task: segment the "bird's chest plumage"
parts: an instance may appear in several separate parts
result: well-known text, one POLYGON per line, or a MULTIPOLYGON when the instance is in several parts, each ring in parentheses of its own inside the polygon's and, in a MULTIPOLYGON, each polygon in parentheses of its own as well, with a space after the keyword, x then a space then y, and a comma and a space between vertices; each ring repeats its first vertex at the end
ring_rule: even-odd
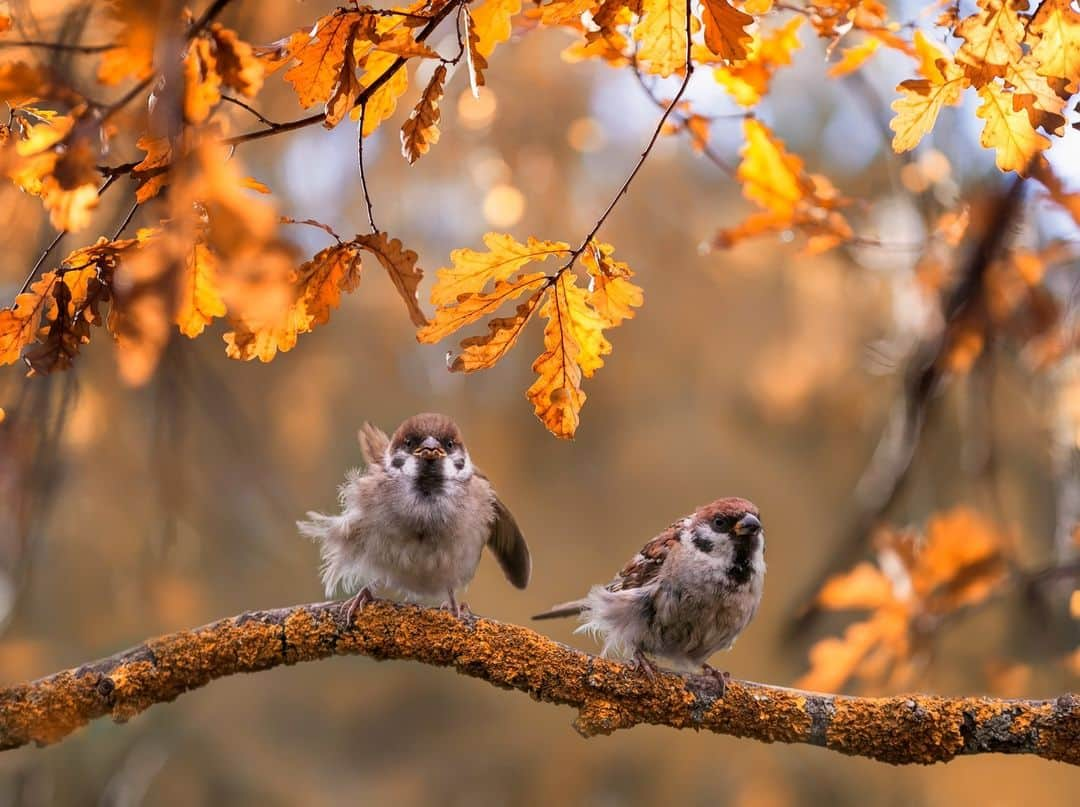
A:
POLYGON ((394 484, 378 504, 370 509, 365 520, 380 533, 371 535, 363 542, 365 559, 376 575, 392 587, 422 595, 442 596, 450 589, 463 588, 475 573, 486 538, 493 512, 490 497, 476 495, 467 486, 439 479, 428 480, 421 476, 408 485, 394 484))
POLYGON ((682 657, 695 664, 701 663, 713 653, 729 647, 753 617, 761 597, 763 575, 756 570, 744 580, 733 581, 728 569, 720 567, 698 569, 690 585, 675 576, 669 576, 659 581, 649 611, 653 651, 671 657, 682 657))

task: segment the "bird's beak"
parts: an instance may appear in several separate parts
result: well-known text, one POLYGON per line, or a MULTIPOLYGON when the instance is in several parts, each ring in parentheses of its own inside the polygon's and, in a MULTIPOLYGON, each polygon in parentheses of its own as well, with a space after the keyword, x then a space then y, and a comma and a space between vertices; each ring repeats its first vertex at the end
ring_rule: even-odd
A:
POLYGON ((423 459, 435 459, 442 458, 447 456, 446 452, 439 441, 430 436, 425 438, 419 447, 414 450, 413 454, 423 459))
POLYGON ((752 536, 760 533, 762 529, 762 525, 759 519, 752 514, 746 514, 739 520, 735 526, 735 533, 740 536, 752 536))

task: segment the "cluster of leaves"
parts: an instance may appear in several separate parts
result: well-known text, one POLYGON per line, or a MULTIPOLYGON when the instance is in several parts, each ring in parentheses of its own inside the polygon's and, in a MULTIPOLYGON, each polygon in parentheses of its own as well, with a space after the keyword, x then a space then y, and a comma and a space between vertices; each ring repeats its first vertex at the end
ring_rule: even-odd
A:
MULTIPOLYGON (((679 94, 663 108, 657 131, 687 131, 698 150, 707 154, 711 120, 680 99, 695 68, 708 68, 718 86, 749 111, 743 122, 745 145, 732 176, 759 211, 714 236, 718 248, 761 234, 798 230, 816 252, 857 239, 843 211, 851 201, 788 149, 753 113, 778 71, 790 65, 805 21, 839 55, 829 72, 836 77, 861 69, 883 47, 911 56, 920 77, 901 83, 892 124, 896 151, 912 149, 932 129, 943 106, 958 103, 964 88, 974 89, 982 99, 983 145, 994 149, 1002 171, 1033 172, 1051 141, 1063 133, 1067 108, 1080 83, 1080 16, 1067 0, 1045 0, 1029 11, 1026 3, 980 0, 976 12, 962 18, 955 3, 936 20, 936 32, 961 44, 953 54, 913 26, 892 21, 880 0, 825 0, 797 5, 766 0, 549 0, 524 9, 520 0, 424 0, 382 11, 356 3, 334 9, 270 45, 255 45, 215 20, 228 2, 213 2, 200 18, 187 13, 171 25, 181 36, 164 36, 170 8, 160 1, 110 0, 95 27, 113 32, 113 42, 98 55, 96 78, 104 86, 132 84, 120 100, 107 106, 92 100, 40 65, 19 61, 0 64, 0 95, 11 113, 1 130, 0 171, 22 190, 39 197, 61 234, 86 230, 103 193, 124 176, 134 180, 134 204, 117 233, 73 253, 37 278, 37 266, 11 308, 0 312, 0 362, 24 360, 34 374, 68 367, 108 301, 107 326, 131 360, 120 360, 132 381, 148 377, 172 322, 185 336, 198 336, 215 317, 227 319, 226 352, 235 359, 268 361, 322 322, 359 280, 361 251, 374 255, 403 297, 420 342, 435 343, 490 315, 487 334, 466 337, 449 369, 466 372, 489 368, 507 354, 535 313, 544 318, 543 351, 532 365, 538 377, 527 393, 540 420, 556 436, 573 437, 586 396, 581 383, 600 367, 612 347, 605 333, 633 316, 643 297, 630 269, 597 237, 615 201, 578 245, 489 232, 485 252, 459 248, 435 277, 430 324, 416 301, 422 276, 416 254, 376 227, 369 203, 370 232, 345 241, 327 229, 336 242, 302 264, 278 231, 280 219, 270 202, 253 195, 269 189, 239 171, 226 149, 316 123, 333 129, 348 117, 357 121, 363 182, 362 139, 390 120, 409 89, 409 63, 435 63, 400 131, 402 155, 414 164, 439 142, 442 93, 460 66, 474 92, 488 81, 489 58, 517 27, 563 27, 575 38, 566 60, 597 59, 635 74, 650 93, 652 78, 683 77, 679 94), (278 73, 310 116, 285 123, 271 123, 250 105, 278 73), (139 159, 120 165, 101 165, 130 128, 115 124, 130 101, 151 99, 135 120, 139 159), (230 102, 257 115, 263 127, 231 136, 222 110, 230 102), (444 22, 457 25, 457 53, 441 54, 426 42, 444 22), (121 234, 137 213, 152 224, 131 239, 121 234), (521 270, 550 256, 558 267, 549 273, 521 270), (499 309, 523 297, 511 313, 499 309)), ((1080 205, 1059 186, 1050 195, 1078 217, 1080 205)))
POLYGON ((985 519, 971 510, 959 508, 939 514, 930 520, 923 535, 911 530, 881 532, 876 538, 877 563, 861 562, 851 570, 828 580, 817 596, 817 606, 830 611, 865 611, 867 617, 848 626, 841 637, 826 637, 810 649, 810 668, 797 685, 820 691, 837 691, 853 679, 893 689, 908 685, 927 659, 929 641, 938 625, 961 610, 982 604, 1008 586, 1008 540, 985 519))

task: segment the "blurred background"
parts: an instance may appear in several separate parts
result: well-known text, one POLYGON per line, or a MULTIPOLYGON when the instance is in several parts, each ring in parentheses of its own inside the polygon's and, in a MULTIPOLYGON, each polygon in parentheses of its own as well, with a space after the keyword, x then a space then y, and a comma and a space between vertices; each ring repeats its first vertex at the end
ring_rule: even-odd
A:
MULTIPOLYGON (((791 622, 858 516, 854 492, 902 391, 904 361, 936 317, 937 296, 923 292, 917 270, 928 207, 987 198, 1007 183, 980 146, 972 105, 947 110, 920 152, 901 161, 882 129, 896 82, 913 75, 910 59, 882 52, 855 78, 827 80, 824 48, 805 30, 793 65, 780 71, 758 114, 805 162, 859 202, 852 224, 870 243, 807 256, 792 235, 749 241, 728 252, 703 249, 719 228, 735 226, 751 209, 734 182, 679 135, 664 136, 601 234, 635 270, 647 297, 636 318, 610 333, 615 352, 591 381, 576 441, 562 443, 545 432, 524 397, 543 327, 533 321, 513 352, 491 371, 465 377, 446 372, 443 347, 419 346, 395 290, 373 263, 330 320, 268 365, 227 360, 218 325, 196 341, 174 334, 155 376, 138 389, 122 383, 110 341, 100 334, 70 372, 26 380, 17 366, 0 371, 0 561, 0 676, 5 684, 31 679, 121 650, 146 638, 247 610, 321 600, 316 549, 298 536, 293 522, 309 509, 331 510, 345 470, 360 462, 354 432, 364 419, 389 430, 414 411, 441 410, 457 419, 475 457, 516 515, 534 551, 534 583, 516 592, 487 557, 466 597, 475 613, 517 623, 608 578, 652 535, 698 504, 725 494, 757 501, 767 529, 769 570, 762 611, 731 653, 713 661, 737 677, 785 685, 806 672, 809 645, 851 621, 838 615, 794 631, 791 622)), ((833 804, 1076 803, 1080 773, 1030 757, 977 756, 930 768, 896 768, 826 752, 646 726, 585 742, 569 727, 573 713, 442 670, 406 663, 341 658, 216 682, 119 726, 99 720, 57 746, 0 753, 1 804, 588 804, 833 804)), ((398 129, 428 73, 425 66, 393 118, 364 144, 379 225, 420 254, 425 308, 434 270, 489 229, 579 243, 622 182, 656 123, 658 110, 629 72, 559 58, 572 38, 561 30, 523 31, 497 50, 478 101, 460 70, 447 82, 441 141, 413 168, 400 156, 398 129)), ((1035 372, 1017 344, 1003 337, 988 348, 990 370, 954 378, 936 403, 904 493, 886 514, 890 524, 922 526, 934 512, 963 505, 993 517, 1027 566, 1039 568, 1065 551, 1055 540, 1080 417, 1076 368, 1068 358, 1035 372)), ((1018 597, 963 615, 935 635, 932 657, 908 686, 937 693, 1053 697, 1078 685, 1062 659, 1077 642, 1064 596, 1049 602, 1037 629, 1018 597)), ((345 235, 367 229, 355 163, 355 129, 347 123, 330 132, 314 127, 244 145, 237 154, 246 172, 268 185, 281 215, 321 220, 345 235)), ((0 296, 8 302, 54 233, 38 202, 5 183, 0 296)), ((309 24, 332 3, 234 3, 223 20, 252 42, 268 42, 309 24)), ((1033 193, 1011 230, 1015 243, 1038 249, 1055 239, 1077 240, 1076 226, 1033 193)), ((688 93, 699 113, 722 116, 740 112, 703 70, 688 93)), ((269 79, 258 109, 273 121, 301 114, 280 74, 269 79)), ((1049 156, 1064 179, 1080 187, 1080 133, 1071 129, 1049 156)), ((741 119, 720 117, 711 126, 712 149, 734 165, 741 142, 741 119)), ((1048 270, 1042 285, 1071 314, 1076 260, 1048 270)), ((111 231, 127 209, 119 196, 104 199, 90 233, 111 231)), ((297 226, 284 231, 308 256, 328 244, 321 231, 297 226)), ((554 638, 592 652, 596 646, 567 622, 542 625, 554 638)), ((24 53, 91 76, 96 57, 24 53)), ((240 109, 222 109, 232 133, 258 125, 240 109)), ((46 31, 61 7, 30 3, 46 31)), ((919 9, 909 2, 893 11, 902 20, 919 9)), ((454 49, 449 29, 435 48, 454 49)))

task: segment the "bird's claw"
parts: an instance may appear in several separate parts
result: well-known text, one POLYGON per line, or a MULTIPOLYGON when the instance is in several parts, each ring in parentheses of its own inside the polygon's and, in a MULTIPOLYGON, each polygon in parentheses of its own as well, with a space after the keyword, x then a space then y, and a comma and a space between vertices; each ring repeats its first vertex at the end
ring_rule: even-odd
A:
POLYGON ((457 601, 452 592, 450 592, 449 599, 440 606, 440 610, 446 610, 456 618, 461 619, 468 619, 473 617, 474 615, 467 603, 457 601))
POLYGON ((729 672, 725 671, 721 671, 708 664, 702 664, 703 676, 710 684, 718 690, 716 696, 720 698, 724 697, 726 690, 727 684, 731 677, 729 672))
POLYGON ((342 603, 340 607, 341 614, 346 627, 351 626, 356 612, 362 610, 367 603, 373 602, 375 598, 370 589, 365 586, 358 591, 356 595, 342 603))
POLYGON ((644 673, 650 681, 656 681, 656 669, 652 662, 646 657, 642 651, 636 651, 633 658, 632 666, 635 671, 644 673))

